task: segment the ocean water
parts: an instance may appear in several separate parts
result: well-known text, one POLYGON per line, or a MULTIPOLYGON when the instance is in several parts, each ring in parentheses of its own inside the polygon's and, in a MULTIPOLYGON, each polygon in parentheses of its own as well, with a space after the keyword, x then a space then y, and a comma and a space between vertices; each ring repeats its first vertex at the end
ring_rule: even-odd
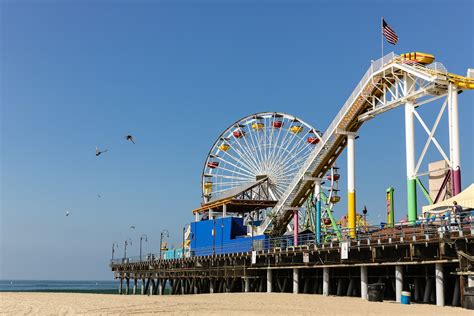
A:
POLYGON ((45 292, 71 292, 94 293, 117 293, 118 291, 119 281, 61 281, 39 280, 0 280, 0 292, 9 291, 22 291, 45 292))

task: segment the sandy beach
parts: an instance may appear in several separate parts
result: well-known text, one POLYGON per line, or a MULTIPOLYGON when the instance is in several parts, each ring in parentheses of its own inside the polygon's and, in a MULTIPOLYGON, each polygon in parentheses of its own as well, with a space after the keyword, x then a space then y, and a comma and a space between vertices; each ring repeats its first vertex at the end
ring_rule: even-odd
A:
POLYGON ((324 297, 317 295, 308 295, 252 293, 248 294, 240 293, 207 295, 169 296, 127 296, 96 294, 41 293, 0 293, 0 315, 101 315, 158 314, 203 315, 333 315, 432 315, 473 315, 473 311, 458 308, 416 304, 408 305, 401 305, 394 302, 375 303, 364 301, 358 298, 338 297, 324 297))

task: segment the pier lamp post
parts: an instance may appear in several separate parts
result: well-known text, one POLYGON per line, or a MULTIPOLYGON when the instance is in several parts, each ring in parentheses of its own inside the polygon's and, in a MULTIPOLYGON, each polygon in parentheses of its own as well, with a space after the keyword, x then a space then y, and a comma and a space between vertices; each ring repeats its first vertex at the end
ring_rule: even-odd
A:
POLYGON ((258 208, 256 208, 250 213, 251 215, 251 240, 252 246, 251 248, 253 252, 254 249, 254 220, 255 210, 258 208))
POLYGON ((166 237, 169 238, 169 234, 168 230, 165 229, 161 232, 160 237, 160 246, 159 255, 161 260, 162 256, 162 245, 164 233, 166 232, 166 237))
POLYGON ((146 243, 147 241, 147 236, 148 235, 144 234, 140 237, 140 261, 142 261, 142 242, 144 239, 146 243))
POLYGON ((125 240, 124 245, 124 259, 128 258, 127 257, 127 247, 128 245, 132 245, 132 241, 129 237, 129 239, 125 240))
POLYGON ((365 204, 364 207, 362 211, 364 220, 365 232, 367 232, 367 219, 366 221, 367 217, 367 212, 368 212, 365 204))
POLYGON ((118 249, 119 246, 117 242, 113 242, 112 247, 112 256, 111 260, 113 261, 114 259, 114 255, 116 247, 118 249))

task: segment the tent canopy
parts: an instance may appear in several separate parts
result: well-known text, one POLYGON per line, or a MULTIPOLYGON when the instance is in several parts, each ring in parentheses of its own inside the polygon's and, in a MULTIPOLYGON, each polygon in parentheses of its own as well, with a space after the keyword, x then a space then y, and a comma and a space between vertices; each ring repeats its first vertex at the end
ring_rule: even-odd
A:
POLYGON ((463 191, 455 196, 443 201, 431 205, 423 206, 422 210, 423 214, 432 210, 445 206, 453 206, 453 202, 456 201, 458 205, 462 206, 464 208, 469 208, 474 209, 474 183, 467 188, 463 191))

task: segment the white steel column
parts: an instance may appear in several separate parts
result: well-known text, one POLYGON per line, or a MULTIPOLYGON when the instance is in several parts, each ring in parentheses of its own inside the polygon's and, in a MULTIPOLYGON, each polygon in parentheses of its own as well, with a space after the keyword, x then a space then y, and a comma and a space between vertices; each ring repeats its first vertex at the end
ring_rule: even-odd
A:
POLYGON ((355 134, 347 134, 347 175, 348 197, 348 222, 349 234, 351 238, 356 238, 356 209, 355 186, 355 134))
POLYGON ((459 194, 461 192, 460 155, 459 128, 458 100, 458 91, 453 84, 449 84, 448 91, 448 111, 449 129, 450 151, 450 156, 452 172, 453 188, 453 195, 459 194))
POLYGON ((403 266, 399 265, 396 265, 395 267, 395 271, 396 293, 396 301, 399 302, 401 301, 401 293, 403 289, 403 266))
POLYGON ((321 180, 319 179, 320 180, 315 180, 314 185, 314 190, 315 210, 315 218, 314 222, 315 228, 316 241, 318 245, 321 243, 321 196, 320 198, 321 190, 321 180))
MULTIPOLYGON (((214 288, 215 284, 217 281, 218 280, 213 280, 211 279, 209 280, 210 294, 213 294, 214 292, 214 288)), ((246 283, 247 285, 247 282, 246 283)))
POLYGON ((272 291, 272 271, 271 269, 267 269, 267 293, 271 293, 272 291))
MULTIPOLYGON (((414 117, 415 106, 413 101, 408 100, 405 105, 405 127, 406 149, 407 185, 408 209, 408 221, 412 224, 416 223, 417 215, 417 208, 416 185, 415 168, 416 164, 415 151, 415 140, 414 117)), ((404 94, 406 95, 410 93, 410 91, 414 84, 413 80, 405 73, 404 82, 404 94)))
POLYGON ((436 295, 436 305, 439 306, 443 306, 445 305, 444 298, 444 284, 443 265, 440 263, 436 263, 435 265, 436 295))
POLYGON ((226 205, 227 204, 223 204, 223 210, 222 217, 226 217, 227 216, 226 209, 227 211, 226 205))
POLYGON ((250 281, 249 277, 245 277, 245 291, 246 293, 250 292, 250 281))
POLYGON ((297 268, 293 268, 293 292, 294 294, 298 294, 299 290, 299 269, 297 268))
POLYGON ((199 214, 197 211, 195 214, 195 221, 198 222, 199 220, 199 214))
POLYGON ((367 266, 361 266, 361 298, 365 300, 367 300, 368 296, 368 270, 367 266))
POLYGON ((329 269, 328 267, 324 267, 323 270, 323 294, 324 296, 328 296, 329 294, 329 269))
POLYGON ((149 295, 153 295, 153 287, 154 289, 153 285, 154 283, 153 279, 149 279, 149 295))
POLYGON ((164 281, 162 279, 158 279, 158 295, 163 295, 163 283, 166 282, 166 278, 164 281))

